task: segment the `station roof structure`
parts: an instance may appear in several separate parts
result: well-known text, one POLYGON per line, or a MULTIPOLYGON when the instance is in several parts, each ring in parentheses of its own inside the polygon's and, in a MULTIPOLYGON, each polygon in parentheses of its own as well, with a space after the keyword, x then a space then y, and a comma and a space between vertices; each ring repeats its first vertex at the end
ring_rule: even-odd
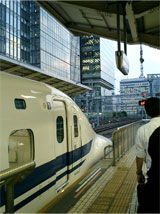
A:
POLYGON ((69 1, 65 0, 64 1, 58 0, 34 0, 42 7, 59 21, 69 30, 75 35, 79 36, 82 35, 91 34, 117 41, 117 3, 121 4, 120 5, 120 21, 121 41, 124 41, 123 30, 123 15, 125 10, 126 17, 127 43, 130 44, 137 44, 141 43, 152 47, 160 49, 160 1, 146 1, 142 0, 136 1, 117 1, 113 0, 99 1, 74 0, 69 1))
POLYGON ((16 61, 5 56, 0 55, 0 71, 1 71, 19 76, 37 81, 39 81, 45 83, 54 87, 60 90, 69 96, 74 96, 80 93, 83 93, 91 89, 88 87, 79 83, 76 84, 74 81, 68 80, 63 79, 50 74, 48 74, 41 70, 41 69, 31 65, 16 61))

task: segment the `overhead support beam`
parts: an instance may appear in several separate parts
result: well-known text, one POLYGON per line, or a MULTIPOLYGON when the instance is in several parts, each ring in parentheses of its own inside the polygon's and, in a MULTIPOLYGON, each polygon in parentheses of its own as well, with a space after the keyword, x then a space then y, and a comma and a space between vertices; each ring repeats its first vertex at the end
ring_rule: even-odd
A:
POLYGON ((113 29, 113 31, 104 31, 105 27, 102 31, 102 29, 97 29, 93 28, 95 29, 92 28, 88 29, 87 26, 83 27, 77 26, 70 26, 72 25, 68 26, 68 29, 72 31, 77 32, 81 34, 85 34, 84 35, 88 34, 91 35, 89 34, 96 35, 102 37, 108 38, 109 39, 113 39, 114 37, 114 40, 117 40, 117 34, 115 30, 115 33, 113 29))
POLYGON ((52 15, 54 14, 54 18, 55 17, 61 22, 64 24, 67 24, 65 18, 57 11, 56 10, 52 5, 51 3, 53 2, 51 1, 48 2, 46 1, 37 0, 37 2, 40 6, 44 8, 52 15))
POLYGON ((68 23, 75 24, 74 20, 70 17, 72 16, 69 16, 69 15, 63 8, 60 4, 56 4, 58 8, 62 11, 64 16, 67 18, 68 22, 68 23))
POLYGON ((68 86, 68 84, 64 85, 63 85, 59 87, 58 88, 58 89, 63 91, 64 89, 65 91, 65 92, 69 90, 75 90, 74 86, 70 85, 72 86, 68 86), (67 90, 66 91, 66 89, 67 89, 67 90))
POLYGON ((159 35, 154 35, 154 38, 153 35, 145 34, 139 34, 139 40, 144 42, 141 43, 147 45, 148 45, 155 48, 160 49, 160 44, 159 46, 160 42, 159 44, 159 37, 160 39, 159 35), (152 42, 152 45, 149 44, 152 42))
POLYGON ((41 81, 44 83, 47 83, 54 80, 52 79, 54 78, 51 77, 47 78, 41 81))
POLYGON ((4 72, 11 73, 11 72, 16 71, 22 68, 21 66, 14 66, 8 69, 2 71, 4 72))
POLYGON ((62 84, 62 81, 58 81, 60 82, 53 83, 52 86, 58 88, 59 86, 63 86, 69 84, 64 82, 62 84))
POLYGON ((135 14, 135 17, 136 19, 146 16, 147 14, 160 13, 160 5, 158 6, 153 8, 145 11, 141 13, 137 14, 135 14))
POLYGON ((92 29, 93 27, 89 19, 88 19, 83 11, 83 10, 80 9, 80 11, 83 17, 88 23, 91 27, 92 29))
POLYGON ((155 26, 157 27, 150 28, 146 30, 145 29, 145 33, 152 33, 156 32, 159 33, 160 36, 160 26, 155 26))
POLYGON ((75 92, 76 91, 77 93, 77 89, 71 88, 67 88, 69 89, 65 90, 65 94, 66 92, 67 94, 73 92, 74 91, 75 92))
POLYGON ((126 13, 129 24, 132 37, 134 42, 138 41, 138 37, 137 28, 136 21, 133 10, 132 5, 132 3, 127 3, 126 6, 126 13))
POLYGON ((42 73, 35 72, 37 73, 28 74, 30 75, 25 75, 26 78, 32 78, 40 75, 42 73))
POLYGON ((110 28, 106 19, 104 15, 102 13, 101 15, 105 23, 107 28, 108 28, 109 31, 111 31, 111 28, 110 28))
POLYGON ((70 92, 66 93, 68 94, 68 96, 72 97, 70 96, 75 96, 75 94, 81 94, 86 92, 88 90, 81 91, 83 90, 77 90, 74 92, 70 92))

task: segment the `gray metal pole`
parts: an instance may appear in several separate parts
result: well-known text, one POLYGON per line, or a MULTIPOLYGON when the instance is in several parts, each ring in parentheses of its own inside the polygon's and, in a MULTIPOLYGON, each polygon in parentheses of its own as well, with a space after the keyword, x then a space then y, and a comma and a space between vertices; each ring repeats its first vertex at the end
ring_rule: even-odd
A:
POLYGON ((120 37, 120 14, 119 7, 119 3, 117 3, 117 33, 118 47, 118 52, 121 51, 120 37))
POLYGON ((119 7, 119 3, 117 3, 117 33, 118 47, 118 68, 120 68, 120 58, 121 52, 119 51, 121 51, 120 36, 120 14, 119 7))
POLYGON ((125 6, 126 3, 123 3, 122 7, 123 5, 123 23, 124 37, 124 51, 127 56, 127 43, 126 30, 126 19, 125 6))

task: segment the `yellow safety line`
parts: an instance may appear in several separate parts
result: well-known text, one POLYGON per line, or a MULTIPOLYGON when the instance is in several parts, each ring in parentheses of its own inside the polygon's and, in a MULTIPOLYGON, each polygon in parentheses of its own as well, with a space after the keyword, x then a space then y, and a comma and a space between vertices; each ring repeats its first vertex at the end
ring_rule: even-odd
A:
POLYGON ((132 168, 124 167, 118 167, 117 171, 110 181, 103 190, 95 201, 90 207, 87 211, 87 213, 126 213, 127 210, 129 206, 129 203, 131 199, 136 184, 135 161, 134 162, 131 167, 132 168))

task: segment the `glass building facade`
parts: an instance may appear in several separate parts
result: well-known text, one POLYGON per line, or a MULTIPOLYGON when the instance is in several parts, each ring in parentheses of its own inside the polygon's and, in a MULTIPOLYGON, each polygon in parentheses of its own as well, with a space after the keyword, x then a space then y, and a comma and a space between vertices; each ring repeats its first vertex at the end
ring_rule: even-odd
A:
POLYGON ((81 37, 81 79, 82 83, 92 88, 92 91, 86 93, 77 97, 76 96, 76 101, 79 106, 86 112, 107 112, 112 111, 112 99, 108 99, 107 96, 111 95, 114 88, 115 63, 114 60, 114 47, 113 42, 106 39, 101 38, 97 36, 90 35, 91 36, 87 36, 89 35, 81 37))
POLYGON ((30 53, 29 55, 30 49, 30 16, 28 11, 29 3, 30 2, 20 2, 19 0, 15 1, 7 1, 1 0, 0 3, 0 53, 6 55, 6 56, 14 59, 20 61, 20 60, 25 62, 28 63, 30 62, 30 53))
POLYGON ((43 71, 49 75, 53 75, 58 78, 58 77, 62 78, 66 80, 72 80, 76 82, 80 82, 80 52, 79 37, 75 37, 71 34, 66 29, 44 10, 37 5, 34 1, 23 1, 17 0, 13 1, 7 0, 0 0, 0 54, 4 55, 10 58, 38 67, 43 71))
POLYGON ((40 27, 41 49, 41 69, 47 73, 52 74, 54 73, 56 76, 60 76, 66 79, 75 81, 79 82, 80 80, 80 66, 79 39, 78 37, 74 37, 51 16, 44 10, 41 7, 40 14, 41 19, 40 23, 41 23, 40 27))
MULTIPOLYGON (((113 89, 115 82, 115 68, 114 55, 115 55, 113 42, 111 40, 107 40, 102 38, 100 38, 100 58, 101 78, 108 82, 110 84, 110 88, 108 85, 108 90, 113 89)), ((101 95, 106 95, 104 94, 103 94, 101 95)))

